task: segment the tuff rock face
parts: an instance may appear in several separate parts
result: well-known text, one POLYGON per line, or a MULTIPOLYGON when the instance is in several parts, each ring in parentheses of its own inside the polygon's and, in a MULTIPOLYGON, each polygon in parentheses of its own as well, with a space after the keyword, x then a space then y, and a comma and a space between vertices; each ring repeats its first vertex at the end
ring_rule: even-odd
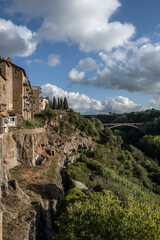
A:
POLYGON ((91 138, 77 131, 73 135, 69 136, 62 134, 61 135, 52 129, 52 127, 44 128, 26 130, 17 130, 0 136, 0 219, 0 240, 2 239, 2 231, 4 240, 39 240, 43 239, 50 240, 54 233, 54 229, 53 220, 56 215, 56 207, 57 203, 64 195, 63 183, 61 175, 61 171, 65 165, 74 161, 80 155, 74 153, 81 151, 94 148, 94 144, 91 138), (2 230, 2 215, 4 216, 3 231, 2 230))

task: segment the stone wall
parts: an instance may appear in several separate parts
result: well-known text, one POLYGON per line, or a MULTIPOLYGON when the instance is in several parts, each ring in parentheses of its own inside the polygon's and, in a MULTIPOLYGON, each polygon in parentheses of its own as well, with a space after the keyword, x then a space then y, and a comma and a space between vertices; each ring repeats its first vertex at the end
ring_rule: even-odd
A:
POLYGON ((1 71, 3 75, 7 80, 5 84, 6 102, 7 106, 7 110, 13 110, 13 99, 12 84, 12 68, 10 63, 4 60, 5 61, 0 62, 0 65, 1 71))
POLYGON ((13 97, 13 110, 14 112, 19 114, 23 116, 23 93, 22 95, 23 87, 23 72, 21 71, 19 71, 15 68, 13 68, 13 97))

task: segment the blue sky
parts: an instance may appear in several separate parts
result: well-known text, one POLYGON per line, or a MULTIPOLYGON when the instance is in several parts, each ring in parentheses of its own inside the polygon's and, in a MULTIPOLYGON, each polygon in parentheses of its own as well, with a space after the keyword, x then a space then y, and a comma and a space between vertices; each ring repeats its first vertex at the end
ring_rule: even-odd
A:
POLYGON ((10 56, 15 64, 19 65, 25 69, 32 85, 37 85, 42 86, 43 95, 51 97, 66 96, 71 107, 77 111, 86 114, 115 112, 119 113, 143 110, 147 108, 153 108, 160 109, 160 69, 159 65, 160 59, 160 0, 140 0, 64 0, 0 0, 0 55, 6 58, 10 56))

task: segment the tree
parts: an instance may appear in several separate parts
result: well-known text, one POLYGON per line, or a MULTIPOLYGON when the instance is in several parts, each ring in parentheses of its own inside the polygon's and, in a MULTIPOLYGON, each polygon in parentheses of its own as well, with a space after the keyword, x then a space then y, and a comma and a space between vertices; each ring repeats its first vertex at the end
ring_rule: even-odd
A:
POLYGON ((64 108, 63 99, 61 97, 60 102, 60 109, 63 110, 64 108))
POLYGON ((69 109, 67 98, 65 96, 64 101, 64 109, 67 110, 69 109))
POLYGON ((60 110, 60 98, 58 96, 58 105, 57 109, 60 110))
POLYGON ((55 95, 53 98, 53 103, 52 108, 53 110, 57 109, 57 105, 55 95))
POLYGON ((76 240, 83 239, 89 240, 91 239, 102 240, 121 239, 125 240, 130 239, 137 239, 158 240, 160 235, 160 228, 159 218, 160 216, 158 207, 156 206, 152 209, 150 205, 142 203, 131 198, 129 200, 127 204, 122 204, 118 197, 110 191, 104 191, 101 193, 97 192, 89 194, 86 196, 77 189, 72 189, 62 201, 61 206, 61 210, 63 206, 63 211, 61 211, 57 222, 58 230, 57 234, 52 238, 55 240, 63 239, 64 240, 72 239, 76 240))
POLYGON ((52 110, 53 105, 52 100, 49 99, 49 106, 52 110))

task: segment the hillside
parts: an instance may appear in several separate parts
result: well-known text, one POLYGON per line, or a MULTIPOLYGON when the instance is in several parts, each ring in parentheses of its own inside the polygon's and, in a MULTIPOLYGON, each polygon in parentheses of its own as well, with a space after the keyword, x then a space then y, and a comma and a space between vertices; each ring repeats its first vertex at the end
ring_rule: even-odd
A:
POLYGON ((159 212, 160 208, 160 167, 158 161, 153 155, 149 155, 143 147, 143 139, 139 140, 139 149, 131 144, 126 142, 125 133, 118 131, 113 132, 107 128, 104 128, 100 120, 93 118, 90 120, 71 110, 66 111, 52 111, 48 108, 36 117, 34 123, 25 122, 25 125, 28 129, 17 130, 1 137, 1 147, 3 143, 3 149, 1 149, 1 187, 2 191, 1 206, 1 210, 3 213, 3 239, 6 240, 36 239, 40 240, 47 239, 76 239, 145 239, 160 239, 160 216, 159 212), (31 129, 38 125, 42 128, 31 129))

